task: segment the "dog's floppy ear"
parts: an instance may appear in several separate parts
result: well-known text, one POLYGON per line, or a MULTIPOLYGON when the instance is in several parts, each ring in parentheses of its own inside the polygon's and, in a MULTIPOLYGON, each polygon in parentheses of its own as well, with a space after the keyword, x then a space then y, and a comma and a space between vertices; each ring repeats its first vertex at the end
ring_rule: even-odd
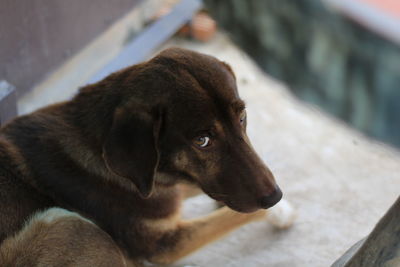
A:
POLYGON ((159 160, 158 141, 162 118, 160 110, 145 108, 138 108, 137 106, 133 109, 127 105, 116 109, 114 116, 112 125, 103 147, 103 157, 108 168, 117 175, 127 178, 135 184, 142 197, 146 198, 150 196, 153 188, 155 172, 157 168, 159 160))

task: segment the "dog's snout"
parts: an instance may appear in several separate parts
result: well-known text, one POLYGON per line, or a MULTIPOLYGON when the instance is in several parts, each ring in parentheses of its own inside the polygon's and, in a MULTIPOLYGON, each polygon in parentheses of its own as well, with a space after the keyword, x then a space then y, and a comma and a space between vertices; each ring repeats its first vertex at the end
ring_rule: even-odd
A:
POLYGON ((273 206, 281 200, 283 194, 279 187, 276 187, 276 188, 273 192, 268 195, 264 196, 260 199, 260 203, 261 207, 265 209, 269 208, 273 206))

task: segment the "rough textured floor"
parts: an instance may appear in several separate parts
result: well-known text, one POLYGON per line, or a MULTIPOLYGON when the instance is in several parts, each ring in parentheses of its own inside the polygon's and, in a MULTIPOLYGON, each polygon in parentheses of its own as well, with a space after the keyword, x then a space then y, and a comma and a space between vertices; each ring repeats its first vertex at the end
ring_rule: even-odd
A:
MULTIPOLYGON (((241 228, 225 238, 206 247, 173 266, 262 266, 286 267, 301 266, 307 267, 329 266, 354 243, 368 234, 377 222, 400 194, 400 154, 394 150, 369 139, 340 122, 305 104, 294 98, 282 84, 265 75, 249 58, 229 41, 225 35, 219 34, 213 41, 203 44, 177 39, 172 40, 163 47, 176 46, 185 47, 216 56, 230 64, 236 73, 241 96, 247 102, 248 118, 248 132, 254 146, 274 173, 286 199, 292 202, 297 209, 298 217, 294 226, 288 230, 276 230, 266 222, 256 222, 241 228)), ((184 208, 185 216, 193 216, 210 209, 212 204, 207 197, 201 196, 189 201, 184 208)))

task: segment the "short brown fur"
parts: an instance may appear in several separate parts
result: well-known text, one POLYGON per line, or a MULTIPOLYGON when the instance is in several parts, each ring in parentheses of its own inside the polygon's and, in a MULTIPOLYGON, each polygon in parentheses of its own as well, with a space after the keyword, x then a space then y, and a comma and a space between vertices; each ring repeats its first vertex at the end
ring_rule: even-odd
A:
POLYGON ((31 114, 19 117, 0 129, 0 243, 0 262, 12 266, 24 259, 23 264, 34 266, 43 258, 49 266, 61 264, 63 260, 74 266, 102 266, 104 250, 109 249, 113 266, 125 266, 147 260, 163 263, 174 261, 244 224, 260 218, 265 214, 265 210, 280 200, 281 194, 271 173, 252 148, 246 135, 246 121, 243 102, 239 97, 232 68, 212 57, 178 48, 165 50, 149 61, 116 72, 97 83, 83 87, 72 100, 46 107, 31 114), (180 220, 179 212, 183 196, 181 183, 196 185, 211 197, 228 205, 205 217, 187 221, 180 220), (49 223, 33 221, 24 225, 34 214, 56 206, 77 213, 83 218, 62 217, 49 223), (54 241, 64 239, 66 243, 54 250, 54 241), (43 250, 38 251, 28 245, 37 242, 43 250), (67 259, 53 255, 68 255, 67 259), (87 250, 76 249, 84 246, 87 250))

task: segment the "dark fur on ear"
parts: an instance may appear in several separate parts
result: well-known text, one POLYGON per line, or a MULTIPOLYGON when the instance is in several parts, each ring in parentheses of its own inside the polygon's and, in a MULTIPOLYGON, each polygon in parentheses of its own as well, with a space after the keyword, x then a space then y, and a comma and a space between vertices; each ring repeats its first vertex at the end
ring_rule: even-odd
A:
POLYGON ((236 77, 234 71, 233 71, 231 66, 227 63, 223 61, 221 61, 222 64, 232 75, 236 80, 236 77))
POLYGON ((154 180, 155 172, 158 166, 159 158, 158 141, 162 118, 161 111, 147 108, 143 108, 131 105, 126 105, 115 110, 112 126, 103 147, 103 157, 108 168, 117 175, 127 178, 135 184, 140 194, 144 199, 151 195, 154 184, 154 180))

